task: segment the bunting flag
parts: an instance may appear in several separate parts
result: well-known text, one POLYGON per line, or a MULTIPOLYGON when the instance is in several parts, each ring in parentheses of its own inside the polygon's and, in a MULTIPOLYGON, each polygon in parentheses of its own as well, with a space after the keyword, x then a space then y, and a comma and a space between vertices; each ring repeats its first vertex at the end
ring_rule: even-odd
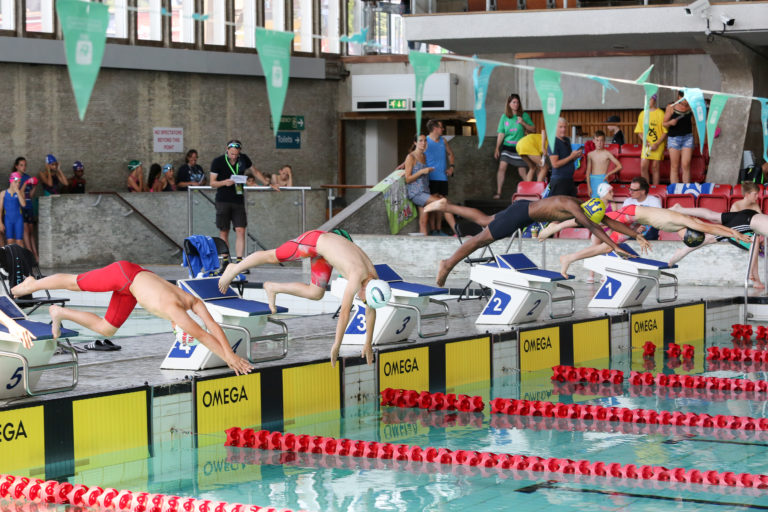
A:
POLYGON ((768 99, 764 98, 758 98, 758 100, 761 104, 761 123, 763 138, 764 149, 763 160, 768 163, 768 99))
POLYGON ((368 28, 363 28, 360 33, 356 33, 350 36, 344 35, 339 38, 340 42, 363 44, 366 44, 367 38, 368 28))
POLYGON ((709 151, 711 152, 713 147, 713 140, 721 114, 728 99, 728 95, 716 94, 711 98, 706 127, 707 142, 709 147, 709 151))
POLYGON ((603 105, 605 102, 605 94, 607 88, 613 91, 618 93, 618 90, 608 79, 601 77, 590 75, 588 78, 598 82, 602 85, 602 93, 601 100, 603 105))
POLYGON ((476 124, 478 137, 478 149, 482 146, 484 140, 486 127, 486 103, 487 91, 490 77, 495 67, 493 64, 486 64, 484 65, 479 63, 473 70, 474 96, 474 115, 476 120, 476 124))
POLYGON ((278 120, 272 123, 275 137, 278 131, 288 85, 290 73, 290 62, 291 44, 295 33, 270 30, 262 28, 256 28, 256 46, 259 58, 265 77, 272 120, 278 120))
POLYGON ((651 65, 647 70, 640 75, 636 81, 637 84, 644 84, 646 83, 651 72, 654 66, 655 65, 651 65))
POLYGON ((439 54, 434 54, 412 51, 409 54, 409 61, 414 70, 415 78, 415 92, 416 120, 416 133, 419 133, 421 129, 421 113, 424 88, 425 83, 428 77, 438 69, 442 56, 439 54))
POLYGON ((545 123, 550 151, 554 152, 554 148, 556 137, 556 128, 562 104, 562 90, 560 84, 561 73, 553 70, 536 68, 534 71, 534 84, 542 105, 542 111, 545 123))
POLYGON ((106 42, 106 31, 109 20, 108 6, 100 3, 85 2, 77 0, 57 0, 56 9, 61 25, 64 41, 68 72, 74 93, 80 121, 84 118, 93 88, 100 70, 106 42))
POLYGON ((649 122, 649 104, 650 98, 658 91, 658 86, 646 83, 643 85, 645 92, 645 98, 643 116, 642 153, 647 156, 647 138, 649 122))
POLYGON ((705 132, 707 121, 707 108, 701 89, 697 88, 683 88, 684 94, 684 98, 690 105, 696 123, 699 139, 700 151, 703 152, 704 140, 703 135, 705 132))

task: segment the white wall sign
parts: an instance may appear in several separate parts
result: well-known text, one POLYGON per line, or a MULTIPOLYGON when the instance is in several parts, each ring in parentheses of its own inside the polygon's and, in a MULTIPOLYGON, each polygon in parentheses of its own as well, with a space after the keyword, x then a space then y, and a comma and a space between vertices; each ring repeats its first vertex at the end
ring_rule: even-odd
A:
POLYGON ((168 152, 183 153, 183 128, 154 127, 153 130, 154 152, 157 153, 168 152))

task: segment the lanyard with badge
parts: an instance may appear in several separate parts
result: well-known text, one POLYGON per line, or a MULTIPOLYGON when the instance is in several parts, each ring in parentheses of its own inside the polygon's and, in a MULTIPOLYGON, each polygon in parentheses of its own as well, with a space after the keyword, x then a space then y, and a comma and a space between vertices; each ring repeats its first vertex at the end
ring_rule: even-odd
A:
MULTIPOLYGON (((225 160, 230 170, 233 175, 239 175, 239 168, 240 160, 239 156, 236 164, 234 168, 232 166, 229 161, 228 155, 225 155, 225 160)), ((243 186, 240 184, 235 184, 236 194, 241 195, 243 194, 243 186)))

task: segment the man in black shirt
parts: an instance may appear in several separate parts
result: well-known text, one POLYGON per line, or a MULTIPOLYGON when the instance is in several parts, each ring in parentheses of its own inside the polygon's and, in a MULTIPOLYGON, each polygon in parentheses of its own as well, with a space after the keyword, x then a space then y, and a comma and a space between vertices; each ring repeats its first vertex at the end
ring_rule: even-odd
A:
MULTIPOLYGON (((212 188, 217 189, 215 200, 216 214, 216 224, 220 232, 220 237, 227 242, 231 222, 236 234, 236 255, 238 260, 242 259, 245 249, 245 238, 247 222, 243 191, 246 178, 246 171, 250 171, 263 185, 269 185, 269 180, 259 170, 255 168, 247 155, 240 152, 242 145, 239 140, 232 140, 227 143, 226 153, 214 159, 210 169, 210 184, 212 188)), ((273 186, 274 189, 279 190, 277 186, 273 186)))
POLYGON ((620 122, 620 116, 612 115, 606 119, 606 123, 610 123, 605 127, 612 136, 611 144, 616 144, 620 146, 625 143, 624 136, 623 132, 618 125, 620 122))

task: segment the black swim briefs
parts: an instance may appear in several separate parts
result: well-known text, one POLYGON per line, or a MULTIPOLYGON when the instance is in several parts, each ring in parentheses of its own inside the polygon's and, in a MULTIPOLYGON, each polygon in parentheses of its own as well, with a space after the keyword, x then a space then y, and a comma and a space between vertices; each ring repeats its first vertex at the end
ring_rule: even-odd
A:
POLYGON ((721 224, 741 232, 751 231, 750 224, 753 216, 757 214, 757 212, 753 210, 748 209, 735 212, 726 212, 721 214, 721 224))
POLYGON ((494 240, 499 240, 510 236, 519 229, 523 229, 534 222, 529 215, 529 209, 530 201, 523 200, 519 200, 514 202, 504 210, 496 214, 491 222, 488 226, 490 233, 494 240))

